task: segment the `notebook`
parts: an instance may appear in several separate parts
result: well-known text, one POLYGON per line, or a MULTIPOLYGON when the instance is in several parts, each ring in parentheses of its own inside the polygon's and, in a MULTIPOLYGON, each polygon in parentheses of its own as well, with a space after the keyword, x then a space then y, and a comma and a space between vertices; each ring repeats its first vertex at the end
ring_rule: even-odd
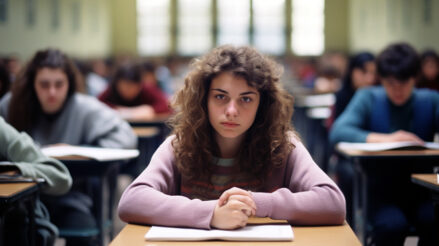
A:
POLYGON ((134 158, 139 155, 139 151, 136 149, 114 149, 110 148, 88 147, 64 145, 54 146, 42 148, 42 152, 46 155, 52 157, 75 156, 81 156, 90 158, 101 161, 121 160, 134 158))
POLYGON ((293 231, 291 225, 279 224, 271 224, 269 225, 248 225, 242 228, 234 230, 224 230, 214 229, 210 230, 187 228, 168 227, 160 226, 152 226, 148 232, 144 236, 146 240, 151 241, 195 241, 214 240, 237 241, 292 241, 294 237, 293 231))

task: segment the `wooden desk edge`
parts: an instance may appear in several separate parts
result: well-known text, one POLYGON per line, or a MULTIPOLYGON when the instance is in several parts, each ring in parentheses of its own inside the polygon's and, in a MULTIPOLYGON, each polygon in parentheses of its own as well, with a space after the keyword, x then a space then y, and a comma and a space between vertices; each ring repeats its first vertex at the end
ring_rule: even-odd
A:
MULTIPOLYGON (((221 245, 227 244, 230 245, 248 245, 249 242, 216 241, 207 241, 187 242, 159 242, 153 241, 149 242, 144 239, 144 236, 151 227, 146 225, 127 224, 118 235, 114 238, 110 244, 112 246, 127 245, 128 242, 136 242, 135 245, 167 245, 165 244, 180 245, 202 244, 221 245), (141 238, 138 243, 139 235, 141 238)), ((321 232, 330 229, 343 230, 349 234, 345 237, 353 244, 345 244, 350 246, 361 245, 360 241, 358 239, 349 225, 345 222, 343 225, 327 226, 292 226, 294 231, 295 239, 291 242, 251 242, 251 244, 268 245, 307 245, 300 242, 310 238, 298 238, 295 236, 299 235, 308 234, 310 229, 315 229, 321 232)), ((262 218, 258 218, 257 221, 252 222, 258 224, 273 223, 273 220, 262 218)), ((274 221, 274 223, 284 223, 287 221, 274 221)), ((327 234, 331 234, 331 232, 326 232, 327 234)), ((330 242, 326 245, 332 245, 330 242)))
POLYGON ((7 190, 3 189, 0 190, 0 198, 5 199, 10 198, 18 194, 34 187, 36 188, 39 185, 35 182, 28 182, 24 183, 2 183, 1 182, 0 187, 3 186, 3 188, 8 188, 7 190))
POLYGON ((437 181, 437 174, 412 174, 411 177, 412 182, 423 186, 428 187, 435 190, 439 190, 439 184, 437 181))
POLYGON ((418 156, 431 155, 435 155, 439 156, 439 150, 433 150, 429 149, 425 150, 394 150, 376 151, 372 151, 352 150, 341 149, 337 147, 336 148, 337 152, 349 158, 362 157, 385 157, 406 156, 418 156))

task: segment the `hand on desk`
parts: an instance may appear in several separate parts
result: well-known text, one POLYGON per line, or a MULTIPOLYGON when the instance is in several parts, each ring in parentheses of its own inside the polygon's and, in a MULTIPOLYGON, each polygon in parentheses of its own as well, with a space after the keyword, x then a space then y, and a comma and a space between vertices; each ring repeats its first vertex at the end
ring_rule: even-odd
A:
POLYGON ((367 137, 366 142, 370 143, 385 142, 397 142, 408 141, 417 142, 423 145, 424 141, 414 134, 403 130, 400 130, 389 134, 377 133, 370 133, 367 137))
POLYGON ((254 201, 250 192, 234 187, 224 192, 220 197, 214 211, 213 217, 211 222, 211 226, 221 229, 234 229, 238 228, 243 227, 247 224, 248 218, 255 215, 256 211, 256 205, 254 201))

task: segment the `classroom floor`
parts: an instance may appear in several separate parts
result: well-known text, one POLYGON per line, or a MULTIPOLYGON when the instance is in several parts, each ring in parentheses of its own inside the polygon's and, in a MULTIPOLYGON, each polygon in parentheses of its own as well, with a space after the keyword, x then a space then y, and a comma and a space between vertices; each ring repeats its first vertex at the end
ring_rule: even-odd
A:
MULTIPOLYGON (((121 195, 125 189, 132 181, 131 177, 130 177, 126 175, 120 175, 118 178, 118 185, 114 210, 113 215, 114 213, 114 236, 118 236, 117 235, 123 228, 126 224, 125 222, 121 221, 117 215, 117 205, 121 195)), ((418 241, 418 237, 407 237, 404 246, 416 246, 418 241)), ((61 238, 60 238, 56 240, 55 246, 64 246, 65 244, 65 240, 61 238)), ((105 239, 105 245, 109 245, 111 241, 108 237, 108 235, 105 239)))

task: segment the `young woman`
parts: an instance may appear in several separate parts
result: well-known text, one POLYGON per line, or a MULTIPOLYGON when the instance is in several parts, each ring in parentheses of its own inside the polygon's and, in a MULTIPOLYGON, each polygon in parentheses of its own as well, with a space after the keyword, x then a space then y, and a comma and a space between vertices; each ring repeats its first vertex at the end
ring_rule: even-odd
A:
POLYGON ((344 110, 355 93, 357 89, 377 84, 376 68, 374 55, 368 52, 363 52, 355 55, 350 58, 349 63, 346 74, 343 80, 342 87, 336 94, 335 112, 334 121, 344 110))
MULTIPOLYGON (((76 68, 68 57, 60 51, 55 49, 50 49, 37 52, 27 65, 21 74, 13 84, 11 93, 5 95, 0 102, 0 114, 13 126, 20 131, 25 131, 40 145, 64 144, 77 145, 88 145, 112 148, 136 148, 137 139, 130 126, 108 107, 93 97, 82 94, 76 92, 80 79, 76 68)), ((95 227, 95 220, 91 213, 92 201, 90 197, 81 191, 81 183, 75 180, 72 191, 60 198, 44 200, 51 214, 52 221, 58 226, 65 228, 80 228, 95 227)), ((68 240, 66 245, 87 245, 90 241, 84 242, 77 242, 73 240, 68 240)))
POLYGON ((425 50, 421 55, 421 72, 416 85, 419 88, 427 88, 439 91, 439 55, 433 50, 425 50))
POLYGON ((231 229, 245 226, 249 216, 268 217, 275 219, 285 219, 295 224, 342 224, 345 217, 345 203, 343 195, 335 184, 315 163, 293 130, 290 121, 292 114, 292 98, 280 86, 281 69, 271 60, 249 47, 222 46, 213 50, 193 63, 193 69, 186 78, 184 87, 177 95, 173 107, 177 112, 172 120, 173 134, 158 148, 149 165, 144 171, 123 193, 119 206, 119 215, 125 222, 175 226, 185 226, 199 228, 214 228, 231 229))
POLYGON ((135 120, 136 119, 153 119, 157 114, 164 113, 169 113, 168 102, 163 92, 155 85, 142 83, 142 71, 140 65, 126 64, 119 67, 116 72, 111 84, 99 97, 100 100, 118 111, 123 118, 135 120))

